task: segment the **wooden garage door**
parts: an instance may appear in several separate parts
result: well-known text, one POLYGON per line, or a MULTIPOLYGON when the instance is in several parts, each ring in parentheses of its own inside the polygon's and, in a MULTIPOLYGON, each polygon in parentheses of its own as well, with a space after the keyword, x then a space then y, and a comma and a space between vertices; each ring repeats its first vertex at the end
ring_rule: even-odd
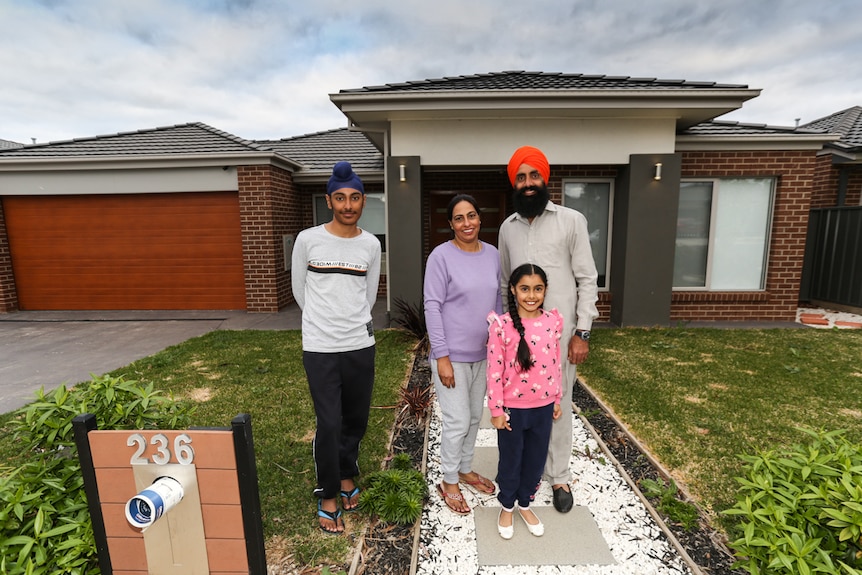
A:
POLYGON ((246 309, 238 197, 235 192, 168 194, 4 197, 3 201, 14 274, 21 310, 246 309))

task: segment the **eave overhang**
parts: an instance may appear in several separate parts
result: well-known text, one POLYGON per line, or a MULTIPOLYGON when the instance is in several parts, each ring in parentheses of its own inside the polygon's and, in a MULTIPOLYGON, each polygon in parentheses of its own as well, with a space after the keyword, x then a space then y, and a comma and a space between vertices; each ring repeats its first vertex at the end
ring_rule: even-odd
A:
POLYGON ((740 108, 744 102, 759 95, 760 89, 736 88, 654 89, 501 90, 438 90, 423 92, 345 92, 330 95, 330 99, 347 117, 350 125, 368 129, 387 129, 390 122, 401 120, 547 118, 570 118, 674 117, 680 130, 717 117, 740 108))
POLYGON ((816 151, 822 149, 825 144, 839 140, 841 135, 835 134, 788 133, 790 134, 773 134, 755 135, 751 134, 739 135, 677 135, 676 140, 676 151, 731 151, 738 150, 742 151, 795 150, 807 150, 816 151))
POLYGON ((840 142, 832 142, 823 147, 825 148, 819 154, 824 155, 828 154, 831 155, 832 163, 836 165, 862 164, 862 149, 858 146, 849 146, 840 142))

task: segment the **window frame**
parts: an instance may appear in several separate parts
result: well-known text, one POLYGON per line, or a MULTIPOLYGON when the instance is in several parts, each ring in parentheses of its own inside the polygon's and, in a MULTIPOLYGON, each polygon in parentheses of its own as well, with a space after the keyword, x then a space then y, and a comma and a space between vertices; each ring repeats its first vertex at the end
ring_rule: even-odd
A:
MULTIPOLYGON (((325 198, 327 194, 323 193, 314 193, 312 196, 312 225, 315 226, 325 223, 331 220, 322 221, 321 218, 325 215, 329 217, 331 210, 325 210, 325 213, 321 213, 318 207, 318 202, 322 200, 325 205, 325 198)), ((385 205, 385 194, 382 192, 369 192, 365 194, 366 198, 378 195, 382 197, 385 205)), ((383 219, 384 217, 384 234, 381 235, 387 236, 388 227, 386 224, 386 219, 387 215, 384 207, 383 219)), ((382 249, 385 254, 385 246, 387 242, 382 242, 382 249)), ((377 236, 381 234, 373 234, 377 236)), ((370 230, 365 230, 371 233, 370 230)))
MULTIPOLYGON (((321 199, 325 203, 325 198, 327 194, 323 193, 312 193, 312 225, 315 226, 325 223, 331 220, 321 221, 322 216, 330 217, 331 210, 326 209, 324 214, 318 210, 318 203, 321 199)), ((381 273, 385 273, 386 268, 387 256, 386 246, 389 244, 388 231, 388 211, 384 208, 383 216, 384 220, 384 235, 385 240, 381 242, 381 273)), ((366 196, 376 194, 381 196, 385 205, 386 194, 383 192, 367 192, 366 196)), ((378 236, 378 234, 373 235, 378 236)))
MULTIPOLYGON (((680 184, 691 183, 710 183, 712 187, 712 195, 709 216, 709 227, 707 249, 707 257, 704 286, 672 286, 672 291, 679 292, 766 292, 766 283, 769 270, 777 194, 778 188, 778 178, 774 176, 753 176, 737 175, 722 177, 695 177, 681 178, 680 184), (718 204, 721 193, 721 183, 726 180, 747 180, 770 181, 770 191, 767 210, 767 219, 765 223, 761 275, 759 288, 712 288, 715 251, 716 217, 718 213, 718 204)), ((680 189, 680 200, 682 196, 682 189, 680 189)))
MULTIPOLYGON (((563 177, 561 184, 561 198, 563 206, 571 208, 566 202, 566 190, 567 184, 608 184, 608 216, 606 224, 607 228, 607 243, 605 253, 605 265, 604 274, 599 272, 599 277, 604 276, 606 285, 597 287, 599 292, 610 292, 610 286, 611 270, 612 262, 611 258, 612 252, 614 212, 614 205, 616 181, 613 177, 563 177)), ((588 227, 591 223, 588 217, 588 227)))

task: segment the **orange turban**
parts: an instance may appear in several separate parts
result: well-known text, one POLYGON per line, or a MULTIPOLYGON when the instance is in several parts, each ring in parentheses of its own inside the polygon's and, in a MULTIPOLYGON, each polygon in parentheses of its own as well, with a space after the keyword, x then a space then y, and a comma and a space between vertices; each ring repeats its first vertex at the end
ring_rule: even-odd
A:
POLYGON ((515 151, 508 164, 508 174, 511 184, 514 186, 518 170, 522 164, 526 164, 537 170, 547 185, 550 172, 549 162, 542 151, 534 147, 528 146, 523 146, 515 151))

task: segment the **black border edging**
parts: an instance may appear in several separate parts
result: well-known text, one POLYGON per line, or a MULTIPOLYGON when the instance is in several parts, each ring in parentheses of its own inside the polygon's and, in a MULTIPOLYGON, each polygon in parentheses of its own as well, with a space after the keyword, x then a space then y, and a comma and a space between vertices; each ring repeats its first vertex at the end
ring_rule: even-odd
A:
POLYGON ((260 501, 250 414, 239 414, 230 422, 232 428, 238 480, 249 571, 249 575, 266 575, 267 571, 260 501))
MULTIPOLYGON (((694 561, 673 531, 667 524, 645 495, 641 491, 637 484, 612 452, 610 448, 577 404, 574 401, 576 413, 587 429, 597 442, 603 452, 610 460, 633 490, 670 541, 672 546, 680 552, 683 559, 692 570, 695 575, 703 575, 714 570, 709 567, 702 567, 694 561)), ((595 403, 603 413, 648 462, 656 470, 657 474, 667 480, 673 480, 673 476, 669 472, 645 446, 640 443, 617 417, 613 410, 601 400, 587 384, 577 377, 574 383, 580 387, 595 403)), ((697 504, 685 488, 681 485, 677 485, 679 492, 682 496, 684 501, 696 508, 702 518, 705 514, 702 508, 697 504)), ((733 562, 734 556, 725 543, 710 537, 716 551, 723 553, 733 562)), ((739 572, 734 569, 733 573, 739 572)))
POLYGON ((96 417, 92 414, 86 413, 75 416, 72 421, 75 441, 77 448, 88 506, 93 530, 99 565, 102 575, 112 575, 113 571, 108 546, 104 520, 102 513, 100 500, 88 434, 97 427, 96 417))

